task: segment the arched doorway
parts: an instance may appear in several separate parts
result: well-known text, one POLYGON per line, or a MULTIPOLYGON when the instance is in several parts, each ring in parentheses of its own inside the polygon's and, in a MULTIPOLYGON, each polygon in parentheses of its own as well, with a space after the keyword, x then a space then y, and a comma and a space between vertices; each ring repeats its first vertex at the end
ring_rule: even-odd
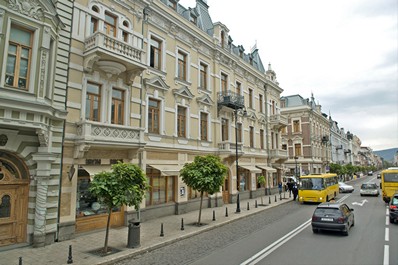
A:
POLYGON ((7 152, 0 151, 0 246, 4 246, 13 244, 26 242, 27 230, 27 223, 29 183, 29 177, 28 170, 24 162, 12 154, 7 152))

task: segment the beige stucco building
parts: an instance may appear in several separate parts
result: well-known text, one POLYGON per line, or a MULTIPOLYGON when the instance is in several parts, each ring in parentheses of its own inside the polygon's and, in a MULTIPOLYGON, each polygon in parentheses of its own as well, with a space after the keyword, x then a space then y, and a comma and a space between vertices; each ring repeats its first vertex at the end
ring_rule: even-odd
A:
MULTIPOLYGON (((207 197, 206 207, 220 206, 227 202, 235 202, 239 191, 240 198, 257 197, 275 188, 280 180, 287 151, 281 149, 281 135, 278 131, 288 123, 280 113, 280 95, 282 90, 270 65, 265 70, 256 47, 247 54, 242 46, 234 44, 226 25, 211 20, 206 1, 196 0, 196 7, 186 8, 173 1, 137 1, 128 2, 110 1, 75 1, 70 54, 67 107, 68 113, 65 132, 60 219, 60 239, 68 239, 78 232, 104 227, 106 220, 100 204, 88 192, 89 182, 93 175, 102 170, 109 170, 112 164, 120 160, 137 164, 146 172, 151 188, 142 204, 140 215, 142 221, 164 215, 177 214, 197 209, 199 205, 198 194, 184 183, 179 176, 179 170, 198 155, 211 154, 219 155, 228 167, 228 175, 220 192, 207 197), (266 187, 259 187, 256 180, 261 174, 267 177, 266 187)), ((123 207, 113 215, 112 225, 125 225, 129 219, 137 218, 133 208, 123 207)))

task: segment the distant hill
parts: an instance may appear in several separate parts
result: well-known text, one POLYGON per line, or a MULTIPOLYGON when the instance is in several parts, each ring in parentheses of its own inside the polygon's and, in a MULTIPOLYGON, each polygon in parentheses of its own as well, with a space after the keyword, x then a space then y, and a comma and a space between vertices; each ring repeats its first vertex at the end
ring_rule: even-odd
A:
POLYGON ((381 150, 377 151, 373 151, 373 153, 374 153, 382 158, 386 161, 393 162, 394 156, 398 150, 398 148, 393 148, 389 149, 381 150))

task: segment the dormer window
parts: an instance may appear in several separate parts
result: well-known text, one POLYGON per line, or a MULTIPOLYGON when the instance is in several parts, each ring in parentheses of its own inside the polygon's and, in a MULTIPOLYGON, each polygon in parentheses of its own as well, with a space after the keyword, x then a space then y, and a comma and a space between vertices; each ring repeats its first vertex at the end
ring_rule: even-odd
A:
POLYGON ((173 0, 168 0, 167 3, 168 6, 174 10, 177 11, 177 2, 173 0))
POLYGON ((197 17, 191 14, 190 17, 190 22, 191 22, 196 25, 197 25, 197 17))

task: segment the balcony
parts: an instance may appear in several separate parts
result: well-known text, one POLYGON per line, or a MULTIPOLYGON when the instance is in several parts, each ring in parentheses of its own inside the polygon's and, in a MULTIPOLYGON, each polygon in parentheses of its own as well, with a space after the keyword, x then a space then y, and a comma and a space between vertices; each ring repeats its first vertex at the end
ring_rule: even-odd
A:
POLYGON ((244 96, 242 96, 236 93, 229 90, 217 93, 217 103, 219 108, 225 107, 236 110, 240 109, 244 109, 244 96))
POLYGON ((288 158, 288 154, 287 150, 277 149, 270 149, 270 158, 272 163, 281 163, 285 162, 288 158))
POLYGON ((275 115, 270 115, 270 123, 271 127, 277 130, 281 130, 280 129, 287 126, 288 125, 288 121, 287 117, 284 116, 280 114, 273 114, 275 115))
MULTIPOLYGON (((219 155, 229 157, 227 156, 231 156, 235 157, 236 155, 236 144, 231 142, 223 142, 218 144, 218 151, 219 155)), ((237 146, 238 151, 238 155, 242 155, 243 153, 243 145, 242 143, 238 143, 237 146)))
POLYGON ((97 32, 85 39, 84 48, 84 62, 85 70, 89 71, 92 69, 94 62, 101 61, 117 62, 123 65, 126 71, 142 71, 146 68, 144 64, 144 52, 142 46, 143 41, 141 37, 133 36, 132 43, 127 43, 123 41, 107 35, 102 32, 97 32))
POLYGON ((110 124, 106 124, 96 123, 89 121, 84 121, 77 123, 77 134, 76 141, 80 144, 103 146, 113 146, 130 148, 134 147, 139 148, 144 145, 144 129, 137 128, 126 126, 110 124))

